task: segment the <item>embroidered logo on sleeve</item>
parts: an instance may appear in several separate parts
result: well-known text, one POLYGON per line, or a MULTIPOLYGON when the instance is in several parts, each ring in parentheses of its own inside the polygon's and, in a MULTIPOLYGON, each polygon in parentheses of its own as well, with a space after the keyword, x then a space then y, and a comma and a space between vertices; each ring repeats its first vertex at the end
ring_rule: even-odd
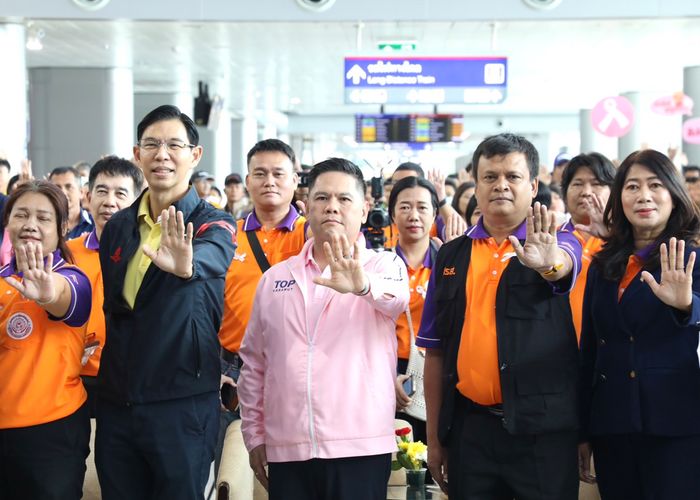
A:
POLYGON ((118 247, 115 252, 110 258, 114 263, 119 263, 121 259, 121 247, 118 247))
POLYGON ((22 340, 28 337, 33 332, 33 323, 31 319, 26 313, 19 312, 12 315, 7 322, 6 327, 6 331, 9 337, 16 340, 22 340))

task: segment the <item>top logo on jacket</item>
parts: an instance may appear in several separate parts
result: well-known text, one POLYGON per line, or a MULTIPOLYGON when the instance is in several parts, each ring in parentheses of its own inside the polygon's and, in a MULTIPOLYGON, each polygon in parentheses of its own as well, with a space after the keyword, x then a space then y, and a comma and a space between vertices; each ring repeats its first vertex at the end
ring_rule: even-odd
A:
POLYGON ((294 279, 290 280, 274 280, 274 286, 273 293, 291 291, 296 283, 294 279))

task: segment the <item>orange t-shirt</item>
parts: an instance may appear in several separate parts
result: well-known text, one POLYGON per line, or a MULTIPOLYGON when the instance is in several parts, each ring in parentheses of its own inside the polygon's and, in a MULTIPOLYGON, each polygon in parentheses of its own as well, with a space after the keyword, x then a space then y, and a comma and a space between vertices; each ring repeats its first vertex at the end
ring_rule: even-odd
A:
MULTIPOLYGON (((428 284, 433 265, 429 249, 422 264, 417 270, 410 267, 401 253, 399 245, 397 248, 397 254, 403 259, 406 264, 409 280, 409 288, 410 294, 409 307, 414 335, 416 337, 419 331, 428 284)), ((410 333, 407 316, 404 311, 398 318, 396 324, 396 331, 398 343, 398 358, 408 360, 410 352, 410 333)))
POLYGON ((25 299, 18 291, 0 278, 0 429, 27 427, 55 421, 70 415, 80 408, 88 398, 79 375, 84 344, 84 325, 72 327, 61 321, 52 320, 47 312, 33 301, 25 299))
POLYGON ((262 274, 251 248, 245 230, 254 230, 266 257, 271 266, 299 253, 305 242, 305 218, 301 216, 292 208, 290 212, 280 225, 270 230, 265 230, 257 220, 253 212, 244 219, 237 221, 237 238, 238 246, 226 276, 224 298, 224 308, 222 321, 219 333, 219 337, 222 347, 231 352, 238 352, 251 314, 256 288, 262 274))
POLYGON ((99 257, 99 242, 94 231, 87 233, 76 239, 70 240, 66 243, 75 260, 75 265, 83 271, 89 279, 92 290, 92 307, 90 317, 85 326, 85 345, 99 340, 99 345, 83 367, 80 375, 97 376, 102 350, 105 344, 106 336, 105 318, 103 309, 104 297, 104 291, 102 275, 99 257))
POLYGON ((582 234, 574 229, 573 233, 582 245, 582 250, 581 271, 569 296, 569 300, 574 324, 576 331, 577 341, 580 341, 581 330, 582 326, 582 314, 584 295, 586 285, 587 275, 593 256, 602 248, 604 241, 600 239, 592 236, 585 242, 582 234))
POLYGON ((497 344, 496 315, 496 298, 499 281, 509 262, 510 258, 516 256, 511 244, 507 238, 499 246, 493 237, 482 239, 473 239, 471 255, 466 282, 466 291, 467 301, 460 343, 457 367, 458 379, 457 388, 462 395, 479 404, 486 406, 502 403, 497 344))

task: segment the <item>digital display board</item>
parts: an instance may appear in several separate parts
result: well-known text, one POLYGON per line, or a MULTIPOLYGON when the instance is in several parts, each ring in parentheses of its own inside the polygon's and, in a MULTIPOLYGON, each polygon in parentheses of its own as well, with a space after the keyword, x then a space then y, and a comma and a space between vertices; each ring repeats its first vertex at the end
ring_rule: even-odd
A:
POLYGON ((421 143, 444 142, 459 142, 463 139, 464 123, 464 115, 444 114, 404 114, 398 115, 376 114, 370 115, 360 114, 355 116, 356 124, 356 142, 361 143, 421 143))

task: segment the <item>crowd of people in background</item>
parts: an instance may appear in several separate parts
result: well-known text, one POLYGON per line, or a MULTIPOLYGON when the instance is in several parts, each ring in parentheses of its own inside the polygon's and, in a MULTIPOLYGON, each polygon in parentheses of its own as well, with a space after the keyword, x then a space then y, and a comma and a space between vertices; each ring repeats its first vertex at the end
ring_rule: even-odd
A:
POLYGON ((395 442, 394 417, 410 421, 415 439, 427 442, 429 474, 452 499, 576 499, 580 481, 598 484, 603 499, 700 499, 700 368, 697 349, 700 320, 700 279, 694 266, 700 235, 700 166, 676 166, 667 155, 650 149, 637 151, 618 164, 598 152, 562 153, 545 169, 534 146, 523 137, 507 133, 488 137, 478 145, 469 163, 446 176, 447 166, 403 163, 374 183, 348 159, 328 158, 313 166, 301 165, 291 147, 278 139, 263 139, 249 149, 244 173, 229 173, 220 191, 212 174, 196 169, 204 151, 194 122, 174 106, 160 106, 140 121, 131 160, 111 156, 52 169, 45 179, 36 179, 27 160, 13 177, 11 163, 1 160, 0 334, 0 499, 80 498, 90 435, 90 418, 96 418, 95 459, 103 498, 201 498, 214 460, 217 470, 228 425, 239 418, 253 473, 275 499, 384 500, 395 442), (416 392, 409 359, 419 352, 425 380, 416 392), (223 407, 219 396, 223 387, 237 388, 241 407, 223 407))

